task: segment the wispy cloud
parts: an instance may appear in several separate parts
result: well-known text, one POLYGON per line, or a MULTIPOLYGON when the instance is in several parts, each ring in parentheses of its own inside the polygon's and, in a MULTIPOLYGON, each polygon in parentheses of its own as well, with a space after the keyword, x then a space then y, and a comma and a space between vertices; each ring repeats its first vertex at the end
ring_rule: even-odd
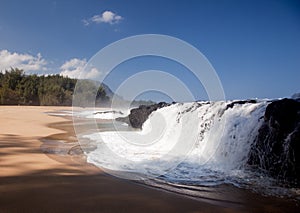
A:
POLYGON ((15 53, 10 52, 7 50, 0 50, 0 72, 2 72, 11 68, 17 68, 22 69, 25 71, 43 71, 47 70, 47 61, 43 58, 41 54, 39 52, 36 56, 28 54, 24 54, 13 52, 15 53))
POLYGON ((59 73, 63 76, 67 76, 71 78, 90 79, 96 78, 100 76, 101 74, 101 73, 98 69, 94 68, 89 68, 89 69, 85 67, 87 63, 86 59, 82 59, 74 58, 65 62, 60 68, 61 72, 59 73))
POLYGON ((95 15, 92 17, 91 18, 82 20, 84 25, 90 25, 92 23, 97 23, 95 24, 104 23, 111 24, 111 25, 119 23, 120 21, 124 19, 123 17, 111 11, 107 10, 108 11, 105 11, 101 14, 95 15))

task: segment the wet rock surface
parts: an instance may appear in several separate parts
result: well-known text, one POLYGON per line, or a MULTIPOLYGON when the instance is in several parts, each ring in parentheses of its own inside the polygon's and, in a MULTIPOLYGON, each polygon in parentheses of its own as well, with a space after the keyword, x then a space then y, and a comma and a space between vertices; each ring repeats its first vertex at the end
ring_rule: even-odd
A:
POLYGON ((267 106, 264 117, 264 122, 260 128, 257 135, 256 140, 253 144, 250 154, 248 162, 250 165, 254 165, 265 171, 278 180, 279 182, 293 186, 300 186, 300 102, 292 99, 284 99, 280 100, 274 101, 267 106))
POLYGON ((116 121, 124 122, 134 128, 138 128, 141 129, 143 124, 148 118, 150 114, 160 108, 165 107, 170 105, 170 104, 163 102, 161 102, 156 104, 150 105, 141 105, 137 108, 132 109, 127 117, 124 117, 116 118, 116 121))
POLYGON ((170 105, 170 104, 163 102, 159 102, 161 103, 150 105, 151 106, 142 105, 137 108, 131 110, 129 116, 128 116, 130 124, 133 128, 139 128, 141 129, 143 124, 148 118, 150 114, 160 108, 165 107, 170 105))

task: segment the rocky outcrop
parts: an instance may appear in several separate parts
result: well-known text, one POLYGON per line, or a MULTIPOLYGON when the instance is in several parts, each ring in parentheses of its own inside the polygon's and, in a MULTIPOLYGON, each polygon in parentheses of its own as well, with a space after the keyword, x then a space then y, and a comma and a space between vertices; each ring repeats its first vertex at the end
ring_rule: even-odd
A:
POLYGON ((137 108, 135 108, 131 110, 129 116, 115 119, 118 121, 123 122, 124 122, 128 124, 134 128, 139 128, 141 129, 143 124, 148 118, 150 114, 160 108, 167 106, 171 105, 170 104, 163 102, 159 102, 161 103, 150 105, 141 105, 137 108))
POLYGON ((258 134, 251 150, 248 164, 254 165, 267 172, 273 177, 280 181, 279 182, 294 186, 300 186, 300 102, 292 99, 284 99, 280 100, 274 101, 267 106, 264 117, 264 122, 260 128, 258 134))
POLYGON ((257 103, 257 101, 252 99, 248 100, 243 100, 231 102, 231 103, 227 105, 225 110, 230 109, 228 108, 232 108, 235 106, 233 105, 240 104, 253 103, 257 103))
POLYGON ((141 129, 143 124, 148 118, 149 115, 154 111, 155 111, 160 108, 167 106, 171 105, 170 104, 163 102, 159 102, 161 103, 150 105, 151 106, 142 105, 137 108, 131 110, 129 116, 128 115, 130 124, 133 128, 139 128, 141 129))

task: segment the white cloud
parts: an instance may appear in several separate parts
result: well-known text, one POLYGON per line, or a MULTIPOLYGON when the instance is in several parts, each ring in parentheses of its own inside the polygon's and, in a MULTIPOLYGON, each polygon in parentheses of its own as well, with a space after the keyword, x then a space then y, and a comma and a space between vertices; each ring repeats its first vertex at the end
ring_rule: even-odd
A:
MULTIPOLYGON (((23 69, 25 72, 30 71, 52 71, 46 66, 48 63, 39 52, 36 56, 28 54, 24 54, 13 52, 13 53, 6 50, 0 50, 0 72, 4 72, 5 70, 9 70, 13 68, 23 69)), ((60 75, 67 76, 72 78, 89 79, 93 79, 98 78, 102 74, 99 70, 94 67, 88 67, 90 68, 85 67, 87 63, 86 59, 73 58, 65 62, 60 68, 60 75)))
POLYGON ((0 72, 2 72, 6 70, 10 70, 11 66, 13 68, 17 68, 22 69, 25 71, 43 71, 47 70, 46 66, 47 62, 45 59, 43 59, 41 54, 39 53, 35 56, 28 54, 13 53, 8 51, 9 50, 0 50, 0 72))
POLYGON ((84 19, 83 22, 83 24, 87 26, 88 25, 94 22, 95 23, 107 23, 113 25, 111 24, 116 24, 120 22, 123 18, 122 16, 118 15, 117 14, 107 10, 102 13, 103 14, 95 15, 89 19, 88 20, 84 19))
POLYGON ((63 76, 67 76, 71 78, 89 79, 93 79, 99 77, 101 74, 101 72, 97 69, 93 67, 89 69, 85 68, 85 66, 87 63, 86 59, 82 59, 74 58, 65 62, 60 68, 61 72, 59 73, 63 76))

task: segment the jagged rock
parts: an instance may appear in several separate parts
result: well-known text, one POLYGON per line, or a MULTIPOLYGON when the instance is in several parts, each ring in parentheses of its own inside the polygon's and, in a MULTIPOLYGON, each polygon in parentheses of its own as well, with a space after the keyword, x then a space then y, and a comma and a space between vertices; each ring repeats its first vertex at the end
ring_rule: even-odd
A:
POLYGON ((268 172, 271 176, 275 178, 280 182, 294 186, 300 186, 300 102, 292 99, 284 99, 280 100, 274 101, 267 106, 264 117, 264 122, 260 128, 253 146, 252 147, 248 163, 251 165, 256 165, 261 169, 268 172))
POLYGON ((170 104, 163 102, 159 102, 161 103, 150 105, 151 106, 142 105, 137 108, 131 110, 129 115, 128 117, 130 125, 134 128, 139 128, 141 129, 143 124, 147 119, 150 114, 160 108, 167 106, 171 105, 170 104))
POLYGON ((252 103, 257 103, 257 101, 252 99, 248 100, 245 100, 235 101, 227 105, 225 110, 230 109, 228 108, 233 108, 235 104, 239 104, 252 103))

